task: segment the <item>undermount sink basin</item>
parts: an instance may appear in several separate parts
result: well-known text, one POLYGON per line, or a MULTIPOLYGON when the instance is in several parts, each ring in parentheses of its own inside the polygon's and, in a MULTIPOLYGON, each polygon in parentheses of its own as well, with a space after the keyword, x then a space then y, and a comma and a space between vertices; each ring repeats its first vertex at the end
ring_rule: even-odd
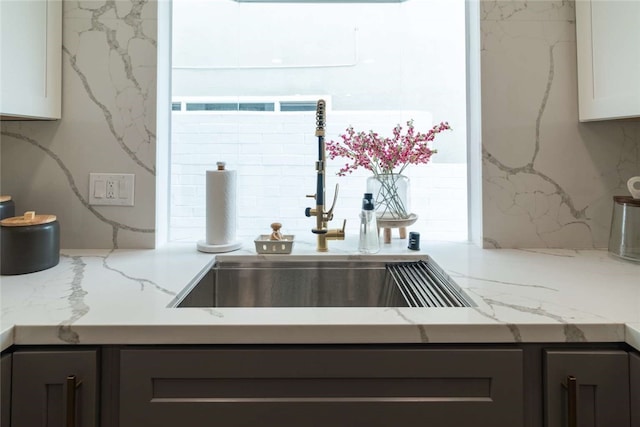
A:
POLYGON ((228 260, 220 256, 212 269, 199 281, 187 287, 172 303, 171 307, 423 307, 440 306, 444 307, 471 306, 472 302, 456 284, 428 257, 394 258, 379 256, 371 256, 360 259, 339 258, 311 260, 307 257, 286 256, 274 259, 233 257, 228 260))

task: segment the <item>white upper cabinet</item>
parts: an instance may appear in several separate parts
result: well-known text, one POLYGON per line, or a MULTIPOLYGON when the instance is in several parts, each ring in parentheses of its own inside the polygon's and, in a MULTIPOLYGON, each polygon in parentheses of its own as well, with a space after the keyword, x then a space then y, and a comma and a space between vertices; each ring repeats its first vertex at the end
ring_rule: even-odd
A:
POLYGON ((580 121, 614 119, 640 117, 640 0, 576 0, 577 57, 578 65, 579 117, 580 121))
POLYGON ((59 119, 61 115, 61 67, 62 45, 62 0, 0 0, 0 115, 4 119, 20 118, 43 119, 59 119))

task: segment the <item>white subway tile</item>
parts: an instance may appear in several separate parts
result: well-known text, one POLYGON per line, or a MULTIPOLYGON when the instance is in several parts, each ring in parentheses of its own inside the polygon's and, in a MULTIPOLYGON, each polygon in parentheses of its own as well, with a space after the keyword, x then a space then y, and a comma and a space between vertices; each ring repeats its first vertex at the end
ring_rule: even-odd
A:
POLYGON ((232 134, 237 136, 238 134, 239 125, 236 123, 215 123, 205 122, 200 124, 200 132, 204 134, 232 134))
POLYGON ((252 149, 256 149, 255 144, 262 144, 262 133, 248 133, 238 133, 238 143, 241 145, 246 145, 252 149))
POLYGON ((240 122, 238 132, 241 133, 259 133, 263 134, 276 133, 283 133, 283 125, 280 123, 269 123, 257 124, 253 122, 245 124, 241 123, 240 122))

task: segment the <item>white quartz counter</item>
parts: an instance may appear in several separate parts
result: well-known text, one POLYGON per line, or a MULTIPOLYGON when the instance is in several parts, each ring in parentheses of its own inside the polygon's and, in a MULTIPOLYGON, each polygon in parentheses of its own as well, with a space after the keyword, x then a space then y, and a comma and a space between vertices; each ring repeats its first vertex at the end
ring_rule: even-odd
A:
MULTIPOLYGON (((60 265, 44 271, 25 275, 0 277, 1 316, 1 346, 3 350, 14 344, 178 344, 231 343, 426 343, 591 342, 626 342, 640 350, 640 264, 627 262, 612 257, 605 251, 541 250, 483 250, 471 244, 422 242, 420 252, 406 250, 406 241, 395 240, 392 245, 385 245, 383 252, 393 254, 428 254, 478 305, 472 308, 172 308, 170 303, 180 291, 214 263, 214 255, 199 253, 193 243, 173 244, 154 250, 63 250, 60 265)), ((329 254, 316 254, 311 238, 305 242, 296 242, 293 255, 330 256, 356 255, 355 241, 331 242, 329 254)), ((248 245, 232 254, 256 256, 252 248, 248 245)))

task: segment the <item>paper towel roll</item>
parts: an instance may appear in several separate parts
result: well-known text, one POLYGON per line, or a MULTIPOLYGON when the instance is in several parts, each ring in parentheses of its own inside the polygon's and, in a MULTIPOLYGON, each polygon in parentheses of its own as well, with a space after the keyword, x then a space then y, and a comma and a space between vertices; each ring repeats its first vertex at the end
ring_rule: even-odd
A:
POLYGON ((229 170, 210 170, 206 172, 206 240, 209 245, 224 245, 235 241, 236 225, 236 172, 229 170))
POLYGON ((206 173, 206 237, 205 241, 199 241, 197 246, 199 251, 208 252, 225 252, 235 250, 241 247, 241 244, 235 241, 236 235, 236 171, 220 169, 218 170, 208 170, 206 173))

